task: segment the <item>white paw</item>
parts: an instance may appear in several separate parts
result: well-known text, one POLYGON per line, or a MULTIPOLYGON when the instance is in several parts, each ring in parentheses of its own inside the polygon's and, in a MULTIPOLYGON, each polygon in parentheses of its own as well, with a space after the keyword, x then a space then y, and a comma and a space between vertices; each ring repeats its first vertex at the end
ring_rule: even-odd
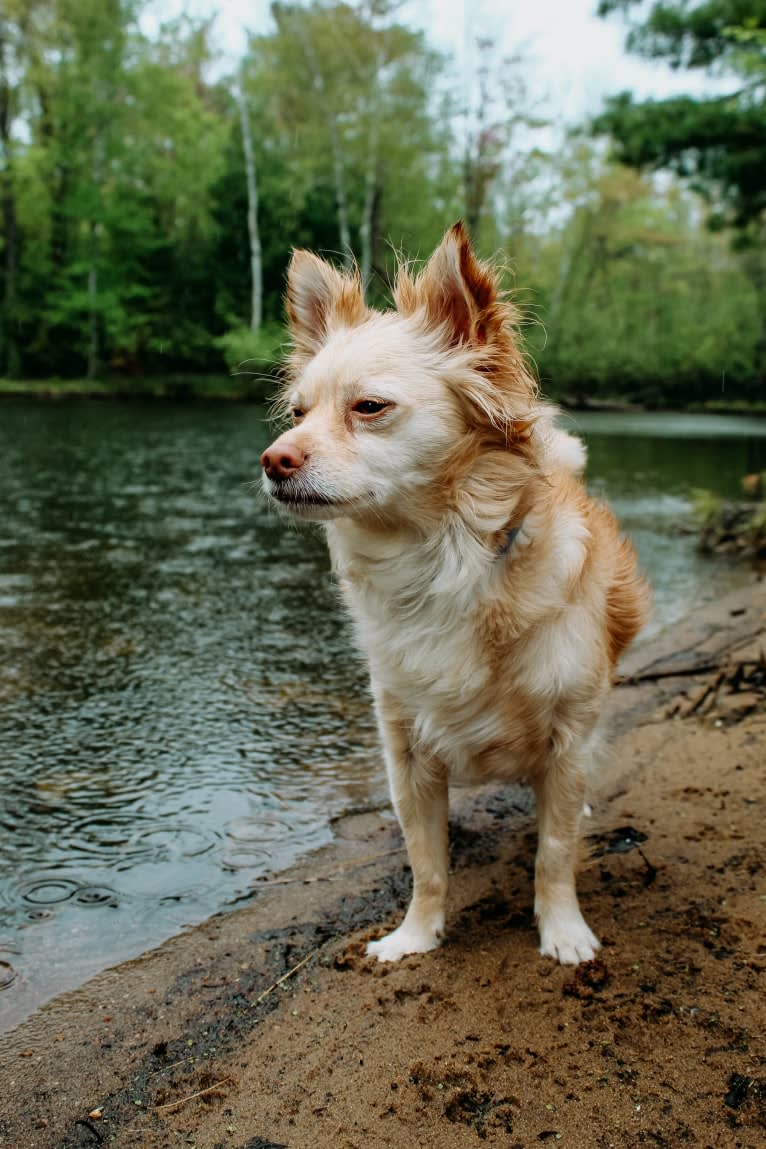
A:
POLYGON ((406 922, 391 933, 380 939, 369 943, 366 951, 369 956, 376 956, 380 962, 396 961, 408 954, 425 953, 439 946, 442 936, 442 931, 421 924, 417 926, 406 922))
POLYGON ((549 956, 563 964, 576 965, 593 959, 601 945, 579 912, 575 915, 564 918, 558 917, 547 922, 540 920, 540 934, 541 940, 540 953, 545 956, 549 956))

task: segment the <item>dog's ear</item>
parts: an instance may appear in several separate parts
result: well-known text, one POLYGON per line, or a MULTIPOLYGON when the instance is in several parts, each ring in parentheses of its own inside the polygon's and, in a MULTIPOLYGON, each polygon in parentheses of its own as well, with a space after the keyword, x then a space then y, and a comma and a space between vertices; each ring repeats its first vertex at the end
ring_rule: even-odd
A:
POLYGON ((492 340, 501 328, 505 317, 505 308, 498 300, 497 278, 493 269, 477 260, 462 222, 458 222, 449 230, 414 283, 405 270, 398 276, 395 292, 396 307, 402 314, 410 314, 420 308, 424 308, 430 325, 440 329, 449 345, 470 344, 481 347, 492 340))
POLYGON ((316 354, 333 328, 358 324, 365 318, 367 311, 364 302, 362 286, 358 273, 341 273, 326 261, 305 250, 295 249, 292 254, 287 275, 286 307, 293 346, 292 360, 299 367, 316 354))
POLYGON ((457 223, 447 233, 422 272, 414 280, 404 268, 400 271, 395 288, 395 301, 399 312, 404 315, 421 316, 428 329, 437 333, 448 347, 463 347, 471 352, 473 370, 460 378, 456 392, 466 407, 471 421, 484 428, 491 427, 499 431, 506 441, 526 442, 530 426, 527 417, 538 391, 516 338, 517 313, 512 303, 499 292, 496 272, 490 265, 482 263, 476 258, 462 223, 457 223))

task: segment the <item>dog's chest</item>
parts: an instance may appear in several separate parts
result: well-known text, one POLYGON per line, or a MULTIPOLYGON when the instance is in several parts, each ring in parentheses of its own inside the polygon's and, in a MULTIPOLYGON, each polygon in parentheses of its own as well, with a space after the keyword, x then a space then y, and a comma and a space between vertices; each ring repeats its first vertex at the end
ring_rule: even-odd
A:
POLYGON ((479 634, 475 604, 444 601, 436 596, 422 600, 415 609, 397 609, 396 601, 375 594, 374 588, 351 594, 351 607, 360 641, 367 655, 375 679, 401 701, 409 700, 413 707, 443 703, 451 706, 458 705, 484 687, 489 673, 479 634))
POLYGON ((424 595, 415 602, 407 596, 406 586, 398 594, 371 581, 351 586, 346 593, 360 642, 367 656, 374 685, 395 699, 401 711, 411 718, 417 741, 442 756, 458 774, 465 772, 473 759, 502 736, 503 719, 492 681, 496 677, 480 627, 480 607, 475 595, 437 592, 424 595))

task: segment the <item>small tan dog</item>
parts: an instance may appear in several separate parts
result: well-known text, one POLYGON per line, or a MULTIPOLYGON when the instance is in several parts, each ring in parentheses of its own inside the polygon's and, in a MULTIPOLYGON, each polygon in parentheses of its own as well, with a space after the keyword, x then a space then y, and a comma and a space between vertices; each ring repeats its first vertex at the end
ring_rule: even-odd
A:
POLYGON ((395 288, 396 310, 383 313, 367 309, 358 276, 345 275, 307 251, 295 251, 289 268, 287 306, 293 345, 285 402, 294 424, 263 453, 264 488, 279 508, 300 519, 324 520, 334 566, 367 660, 393 800, 403 830, 413 874, 413 898, 401 926, 367 948, 383 962, 436 947, 443 935, 448 872, 448 781, 527 780, 536 793, 539 830, 535 880, 535 908, 543 953, 569 964, 591 959, 600 944, 581 914, 575 890, 575 865, 587 775, 615 662, 642 625, 649 600, 629 543, 620 537, 612 512, 587 496, 577 476, 585 461, 583 444, 553 427, 554 408, 542 404, 514 336, 515 310, 499 296, 494 269, 477 261, 461 224, 452 227, 417 279, 401 269, 395 288))

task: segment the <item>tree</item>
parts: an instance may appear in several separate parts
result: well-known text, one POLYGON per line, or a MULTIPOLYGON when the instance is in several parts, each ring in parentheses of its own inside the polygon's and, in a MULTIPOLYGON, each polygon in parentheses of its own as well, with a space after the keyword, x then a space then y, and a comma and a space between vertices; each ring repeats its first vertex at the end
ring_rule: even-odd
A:
POLYGON ((251 272, 251 305, 250 328, 256 334, 261 328, 263 308, 262 304, 263 286, 261 243, 258 225, 258 193, 250 113, 245 92, 244 78, 240 75, 237 96, 239 106, 247 189, 248 210, 247 214, 251 272))
MULTIPOLYGON (((615 141, 616 157, 627 165, 669 168, 688 179, 720 209, 721 218, 741 229, 761 224, 766 206, 766 0, 660 0, 651 4, 642 22, 635 25, 628 35, 627 48, 643 55, 668 60, 674 68, 701 69, 732 77, 738 84, 730 94, 696 98, 681 96, 638 102, 627 92, 608 100, 607 111, 595 121, 596 130, 609 132, 615 141)), ((599 14, 633 10, 642 0, 600 0, 599 14)))
MULTIPOLYGON (((738 85, 729 95, 695 99, 684 97, 638 103, 626 92, 610 101, 605 113, 595 121, 596 130, 611 132, 620 161, 637 167, 669 168, 689 181, 711 204, 710 226, 734 226, 741 242, 750 247, 745 266, 761 301, 761 325, 756 354, 756 372, 762 378, 766 373, 766 0, 656 0, 628 36, 628 48, 650 57, 667 59, 674 68, 702 69, 733 77, 738 85)), ((628 11, 636 6, 638 0, 601 0, 599 10, 603 16, 617 9, 628 11)))
POLYGON ((706 229, 699 199, 675 180, 659 186, 633 169, 607 162, 602 148, 580 135, 569 141, 558 163, 558 203, 571 206, 566 222, 539 242, 534 265, 525 267, 524 282, 533 284, 541 304, 542 324, 531 326, 527 337, 543 378, 553 392, 579 398, 623 396, 662 407, 721 398, 742 399, 758 397, 756 354, 760 317, 758 296, 746 272, 743 253, 733 250, 726 236, 706 229))
MULTIPOLYGON (((362 4, 315 2, 309 5, 274 4, 275 33, 252 37, 247 65, 249 101, 256 123, 268 124, 268 129, 256 134, 255 147, 262 155, 261 169, 265 181, 283 169, 290 172, 281 212, 291 209, 295 242, 308 242, 336 253, 343 263, 357 260, 366 283, 385 274, 389 255, 382 242, 384 237, 422 239, 402 218, 424 220, 439 196, 435 184, 449 153, 449 136, 431 107, 432 80, 440 62, 420 34, 396 21, 396 4, 381 0, 366 0, 362 4), (333 235, 326 234, 328 197, 334 209, 333 235), (309 211, 313 218, 307 239, 302 239, 309 211)), ((444 225, 445 217, 436 217, 434 239, 444 225)))
POLYGON ((212 353, 211 316, 215 313, 208 262, 199 239, 212 229, 212 187, 219 175, 225 136, 216 97, 201 75, 208 59, 206 25, 183 20, 164 25, 152 42, 140 32, 134 0, 39 0, 21 5, 10 22, 18 57, 16 131, 11 136, 17 204, 18 258, 17 320, 22 335, 25 371, 84 372, 92 379, 110 369, 140 371, 176 348, 192 362, 212 353))
POLYGON ((493 197, 502 201, 510 189, 517 190, 519 182, 519 169, 525 166, 534 146, 519 147, 518 138, 544 126, 545 122, 531 112, 528 88, 521 55, 499 56, 495 39, 485 35, 474 41, 476 66, 469 78, 466 106, 462 109, 463 129, 463 214, 466 225, 475 244, 479 242, 482 224, 490 223, 497 214, 499 205, 493 197))
POLYGON ((0 171, 0 197, 2 211, 4 255, 3 266, 3 324, 0 336, 0 369, 13 379, 19 373, 20 359, 16 326, 18 235, 14 170, 14 149, 11 128, 13 117, 13 90, 11 49, 6 22, 0 16, 0 160, 2 164, 0 171))

